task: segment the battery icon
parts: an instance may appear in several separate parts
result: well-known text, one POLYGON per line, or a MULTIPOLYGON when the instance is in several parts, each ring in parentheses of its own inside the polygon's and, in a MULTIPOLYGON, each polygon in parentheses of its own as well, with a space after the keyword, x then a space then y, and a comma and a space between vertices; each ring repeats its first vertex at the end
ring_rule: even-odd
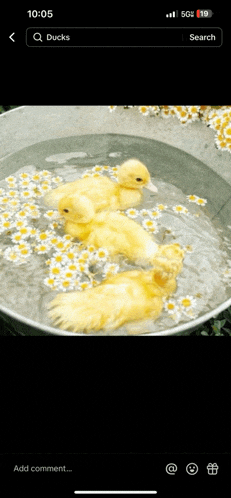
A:
POLYGON ((196 16, 199 18, 208 18, 212 17, 213 13, 212 10, 208 9, 205 9, 201 10, 197 10, 196 12, 196 16))

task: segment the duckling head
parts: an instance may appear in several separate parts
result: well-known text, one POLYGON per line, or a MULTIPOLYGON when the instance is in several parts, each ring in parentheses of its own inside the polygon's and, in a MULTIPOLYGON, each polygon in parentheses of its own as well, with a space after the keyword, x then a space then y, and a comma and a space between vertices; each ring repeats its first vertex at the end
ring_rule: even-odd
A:
POLYGON ((74 223, 87 223, 91 222, 95 215, 95 211, 91 200, 84 196, 70 195, 65 196, 59 201, 58 208, 60 215, 64 216, 66 220, 70 221, 74 223))
POLYGON ((134 189, 141 189, 144 187, 154 192, 158 192, 158 189, 152 184, 149 172, 145 165, 137 159, 131 159, 124 162, 119 168, 117 178, 118 178, 118 182, 122 187, 134 189))

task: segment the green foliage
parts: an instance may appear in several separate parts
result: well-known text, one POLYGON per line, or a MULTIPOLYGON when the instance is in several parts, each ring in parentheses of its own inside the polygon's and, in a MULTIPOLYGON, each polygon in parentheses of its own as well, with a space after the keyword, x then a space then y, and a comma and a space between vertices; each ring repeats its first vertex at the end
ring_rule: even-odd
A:
POLYGON ((188 335, 195 336, 231 336, 231 307, 230 307, 225 310, 215 317, 206 322, 202 325, 198 327, 195 331, 193 331, 188 335))
POLYGON ((0 114, 10 110, 17 107, 21 107, 19 106, 0 106, 0 114))

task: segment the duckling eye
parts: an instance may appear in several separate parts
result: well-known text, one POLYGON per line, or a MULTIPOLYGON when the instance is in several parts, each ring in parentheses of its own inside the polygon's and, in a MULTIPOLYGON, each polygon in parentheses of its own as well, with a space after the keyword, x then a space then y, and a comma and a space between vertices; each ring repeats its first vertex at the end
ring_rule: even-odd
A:
POLYGON ((70 211, 67 209, 63 209, 64 212, 67 213, 70 211))
POLYGON ((136 178, 136 181, 139 182, 144 181, 140 178, 136 178))

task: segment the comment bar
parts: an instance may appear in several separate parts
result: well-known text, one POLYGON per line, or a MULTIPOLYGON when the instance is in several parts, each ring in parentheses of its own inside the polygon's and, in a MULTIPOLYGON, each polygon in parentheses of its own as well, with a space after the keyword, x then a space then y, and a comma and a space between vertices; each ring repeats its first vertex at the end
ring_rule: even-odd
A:
POLYGON ((223 42, 223 33, 221 27, 192 27, 188 28, 178 27, 90 27, 65 27, 39 28, 31 27, 26 30, 26 45, 29 47, 43 48, 52 47, 82 48, 87 47, 95 48, 106 47, 114 48, 139 47, 213 47, 220 47, 223 42))

